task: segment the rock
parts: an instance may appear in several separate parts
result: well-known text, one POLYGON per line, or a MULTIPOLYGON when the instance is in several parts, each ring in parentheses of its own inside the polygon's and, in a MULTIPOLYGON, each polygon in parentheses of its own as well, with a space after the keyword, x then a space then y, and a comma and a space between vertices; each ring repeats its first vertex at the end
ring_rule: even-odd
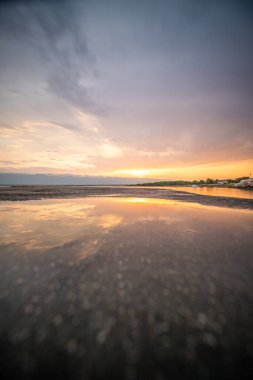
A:
POLYGON ((242 180, 238 183, 235 184, 234 187, 241 188, 249 189, 253 189, 253 178, 248 178, 250 179, 242 180))

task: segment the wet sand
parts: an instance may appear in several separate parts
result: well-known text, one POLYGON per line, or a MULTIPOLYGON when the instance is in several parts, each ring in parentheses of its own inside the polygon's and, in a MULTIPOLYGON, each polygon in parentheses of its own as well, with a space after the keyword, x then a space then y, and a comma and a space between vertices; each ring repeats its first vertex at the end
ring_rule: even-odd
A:
POLYGON ((208 206, 160 199, 111 197, 93 197, 82 199, 50 199, 27 202, 0 202, 0 224, 1 228, 0 249, 0 337, 1 379, 23 379, 100 380, 115 379, 119 380, 212 379, 251 379, 253 354, 253 317, 252 313, 253 295, 253 215, 251 211, 208 206))
POLYGON ((35 200, 53 198, 61 198, 59 199, 70 198, 101 196, 136 197, 145 198, 154 198, 167 199, 186 202, 198 203, 204 205, 245 209, 253 209, 253 199, 246 199, 229 197, 211 196, 195 194, 171 189, 164 189, 140 187, 116 186, 14 186, 8 187, 0 188, 0 201, 14 201, 35 200))

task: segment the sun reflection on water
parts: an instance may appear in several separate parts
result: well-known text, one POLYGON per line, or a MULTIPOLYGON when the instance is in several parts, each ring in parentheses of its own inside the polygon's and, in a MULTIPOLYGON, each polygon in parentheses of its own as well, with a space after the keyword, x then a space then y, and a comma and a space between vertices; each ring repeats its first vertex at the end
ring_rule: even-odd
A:
POLYGON ((100 244, 111 231, 121 228, 126 229, 141 223, 149 223, 150 233, 160 223, 164 223, 177 234, 181 236, 183 232, 201 230, 203 226, 210 224, 211 229, 224 223, 231 229, 244 226, 253 232, 253 215, 251 211, 228 209, 180 202, 162 199, 138 198, 98 198, 90 198, 65 200, 53 199, 49 200, 13 203, 9 202, 2 202, 0 206, 1 211, 0 222, 1 232, 0 245, 15 247, 18 253, 31 251, 40 252, 58 247, 63 247, 73 241, 77 241, 82 258, 97 251, 100 244))

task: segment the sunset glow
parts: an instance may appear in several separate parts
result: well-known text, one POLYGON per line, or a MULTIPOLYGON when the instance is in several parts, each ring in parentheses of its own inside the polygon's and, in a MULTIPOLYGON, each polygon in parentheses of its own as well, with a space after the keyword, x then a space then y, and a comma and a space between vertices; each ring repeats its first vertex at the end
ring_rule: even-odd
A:
POLYGON ((129 1, 108 6, 110 2, 89 2, 76 0, 59 5, 56 1, 20 2, 2 2, 0 10, 0 39, 2 54, 0 69, 1 98, 0 109, 0 173, 18 173, 86 176, 159 179, 179 179, 232 178, 250 175, 253 171, 253 140, 252 71, 253 63, 251 22, 247 6, 241 6, 239 2, 226 3, 222 1, 218 7, 215 2, 183 2, 180 7, 176 1, 138 2, 129 1))

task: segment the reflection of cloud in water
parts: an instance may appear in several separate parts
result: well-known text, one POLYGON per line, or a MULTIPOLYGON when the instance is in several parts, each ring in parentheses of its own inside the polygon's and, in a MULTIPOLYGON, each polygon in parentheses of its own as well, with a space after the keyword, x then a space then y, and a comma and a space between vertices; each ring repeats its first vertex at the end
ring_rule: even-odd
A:
MULTIPOLYGON (((94 239, 94 235, 96 236, 115 226, 120 223, 122 219, 120 216, 109 214, 96 215, 94 211, 95 205, 89 200, 79 200, 75 201, 71 200, 53 200, 29 202, 20 203, 12 208, 13 203, 3 205, 0 218, 1 234, 1 241, 5 244, 14 244, 22 246, 25 250, 38 249, 49 249, 81 237, 86 241, 94 239)), ((93 245, 97 244, 95 238, 93 245)))
POLYGON ((122 223, 123 219, 121 216, 110 214, 106 215, 105 215, 99 218, 98 223, 98 225, 105 229, 109 229, 118 225, 122 223))
POLYGON ((14 244, 18 252, 46 250, 56 247, 61 247, 71 241, 79 241, 78 250, 83 258, 95 252, 105 239, 105 234, 116 229, 127 230, 128 226, 138 223, 147 225, 150 233, 162 223, 168 226, 168 233, 173 233, 182 241, 192 241, 205 229, 206 234, 209 228, 213 228, 214 223, 218 226, 226 222, 226 229, 237 226, 245 226, 245 231, 252 232, 252 212, 205 206, 161 199, 137 198, 119 198, 57 199, 16 203, 6 202, 1 204, 0 224, 1 228, 1 243, 7 245, 14 244))
MULTIPOLYGON (((29 356, 43 369, 49 366, 50 372, 59 358, 63 358, 59 365, 67 363, 67 370, 81 367, 84 375, 91 362, 96 367, 108 357, 108 375, 115 364, 115 347, 119 354, 116 358, 119 369, 125 363, 131 363, 135 352, 138 364, 144 362, 143 353, 148 352, 148 359, 157 364, 160 372, 160 358, 165 358, 164 365, 176 357, 171 347, 182 349, 182 368, 190 345, 190 354, 200 366, 196 370, 196 379, 206 365, 221 357, 216 368, 222 368, 225 359, 229 366, 234 357, 241 366, 241 359, 250 343, 249 331, 251 327, 252 281, 253 213, 246 211, 209 207, 170 201, 150 200, 88 198, 90 199, 55 200, 24 203, 0 204, 1 225, 0 258, 1 277, 0 296, 6 315, 2 324, 2 335, 9 340, 3 340, 2 350, 8 364, 10 358, 16 359, 22 350, 29 355, 24 357, 24 369, 29 356), (123 346, 124 356, 118 349, 123 346), (59 352, 65 352, 64 356, 59 356, 59 352)), ((192 360, 189 365, 192 374, 192 360)), ((118 378, 125 378, 120 372, 118 378)), ((91 375, 86 378, 97 378, 91 375)))

